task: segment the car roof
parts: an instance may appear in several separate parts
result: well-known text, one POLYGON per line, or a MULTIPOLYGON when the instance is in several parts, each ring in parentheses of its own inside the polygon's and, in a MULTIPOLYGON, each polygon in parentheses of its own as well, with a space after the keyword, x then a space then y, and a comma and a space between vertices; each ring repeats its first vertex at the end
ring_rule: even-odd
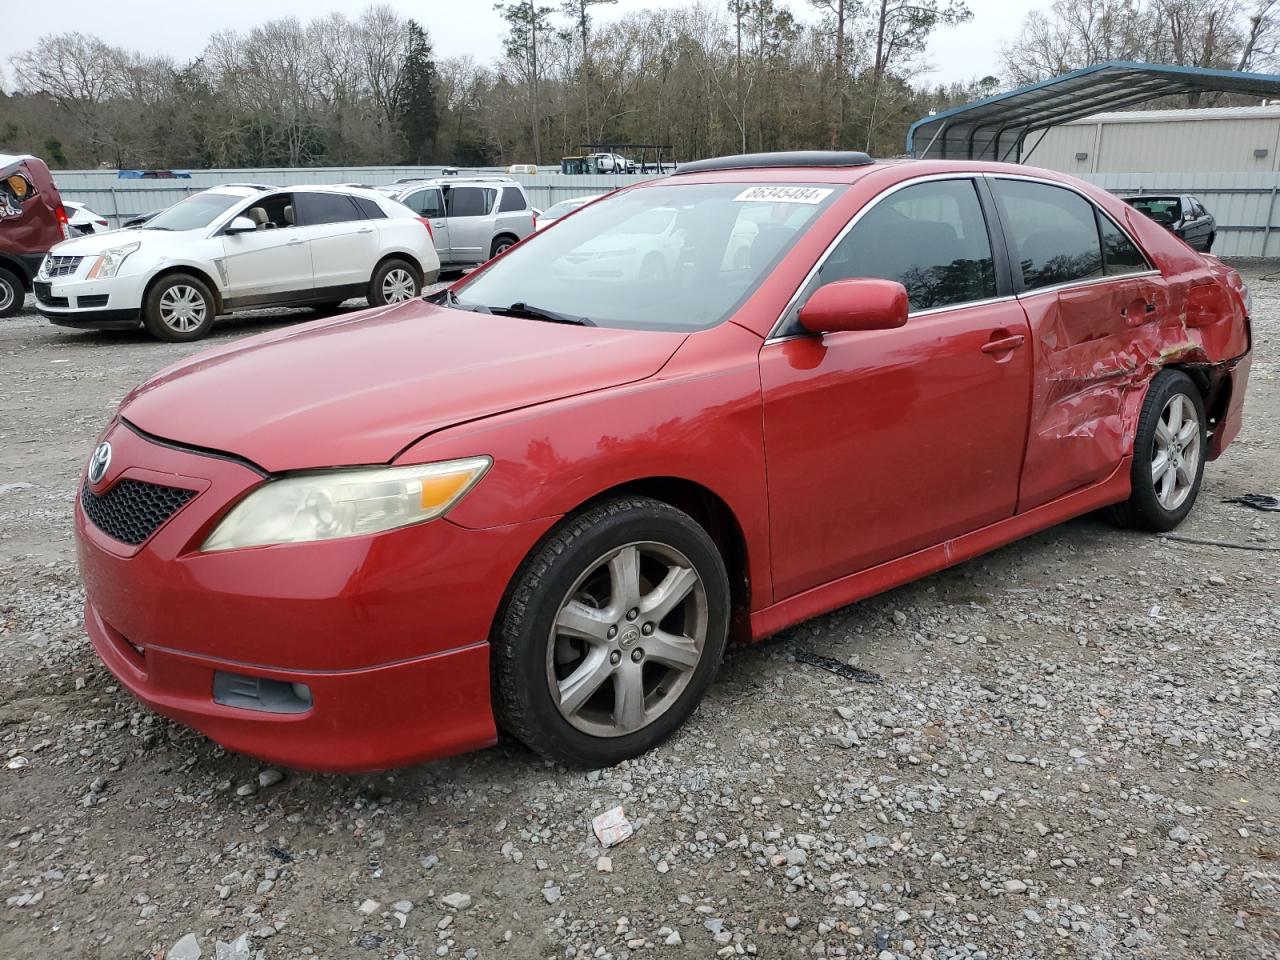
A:
POLYGON ((519 183, 510 177, 502 176, 451 176, 428 178, 406 183, 398 183, 389 185, 403 188, 401 192, 406 192, 411 189, 416 189, 423 186, 452 185, 459 184, 498 184, 519 186, 519 183))
POLYGON ((1150 193, 1148 194, 1143 194, 1122 196, 1121 199, 1127 202, 1139 200, 1165 200, 1174 199, 1181 200, 1184 195, 1171 193, 1150 193))

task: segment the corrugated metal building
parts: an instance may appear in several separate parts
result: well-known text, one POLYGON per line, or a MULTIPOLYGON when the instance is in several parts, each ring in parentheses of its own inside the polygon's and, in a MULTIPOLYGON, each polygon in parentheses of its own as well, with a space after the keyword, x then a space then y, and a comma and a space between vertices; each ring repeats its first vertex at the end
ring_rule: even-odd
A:
POLYGON ((1113 173, 1204 172, 1220 173, 1280 171, 1280 106, 1259 106, 1198 109, 1155 110, 1104 113, 1054 126, 1023 162, 1078 175, 1113 173))

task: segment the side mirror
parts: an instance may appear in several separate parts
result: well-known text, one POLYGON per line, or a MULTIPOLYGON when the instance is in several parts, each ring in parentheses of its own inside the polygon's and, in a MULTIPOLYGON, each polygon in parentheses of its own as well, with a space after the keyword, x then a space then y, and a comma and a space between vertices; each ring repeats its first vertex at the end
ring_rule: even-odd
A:
POLYGON ((802 329, 816 334, 846 331, 863 331, 891 329, 903 326, 907 320, 909 305, 907 290, 901 283, 882 279, 856 278, 836 281, 820 287, 801 308, 798 319, 802 329))
POLYGON ((229 235, 255 232, 257 227, 254 221, 250 218, 246 216, 237 216, 229 223, 224 232, 229 235))

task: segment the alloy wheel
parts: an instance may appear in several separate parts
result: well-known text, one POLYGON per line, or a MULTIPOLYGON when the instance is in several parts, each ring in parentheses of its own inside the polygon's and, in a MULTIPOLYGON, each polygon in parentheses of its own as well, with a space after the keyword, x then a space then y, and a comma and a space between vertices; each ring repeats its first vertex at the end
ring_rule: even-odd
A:
POLYGON ((204 298, 198 290, 189 285, 180 283, 167 288, 161 296, 159 306, 160 318, 166 326, 178 333, 189 333, 199 328, 205 321, 208 309, 204 298))
POLYGON ((1196 408, 1191 398, 1182 393, 1175 393, 1166 403, 1156 424, 1151 467, 1152 481, 1159 504, 1168 512, 1178 509, 1193 489, 1199 470, 1201 454, 1201 429, 1196 408))
POLYGON ((385 275, 381 287, 383 298, 386 303, 399 303, 413 298, 416 293, 416 286, 413 276, 405 268, 394 268, 385 275))
POLYGON ((666 544, 639 541, 611 551, 590 564, 560 603, 547 648, 546 672, 552 698, 562 717, 576 729, 598 737, 616 737, 633 733, 653 722, 677 702, 700 663, 708 632, 708 604, 706 587, 694 566, 681 552, 666 544))
POLYGON ((0 281, 0 313, 11 307, 17 294, 15 290, 6 282, 0 281))

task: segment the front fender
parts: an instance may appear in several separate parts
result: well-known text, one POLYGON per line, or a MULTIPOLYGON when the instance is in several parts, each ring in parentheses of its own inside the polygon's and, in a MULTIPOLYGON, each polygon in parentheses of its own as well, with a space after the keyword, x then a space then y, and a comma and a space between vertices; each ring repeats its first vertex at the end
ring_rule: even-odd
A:
POLYGON ((474 530, 565 515, 605 491, 641 480, 662 477, 691 481, 712 491, 731 509, 744 534, 752 583, 770 584, 764 453, 758 357, 761 338, 730 323, 690 336, 658 375, 643 381, 516 410, 441 430, 422 439, 398 457, 396 463, 428 462, 482 454, 493 458, 493 468, 449 515, 450 521, 474 530))

